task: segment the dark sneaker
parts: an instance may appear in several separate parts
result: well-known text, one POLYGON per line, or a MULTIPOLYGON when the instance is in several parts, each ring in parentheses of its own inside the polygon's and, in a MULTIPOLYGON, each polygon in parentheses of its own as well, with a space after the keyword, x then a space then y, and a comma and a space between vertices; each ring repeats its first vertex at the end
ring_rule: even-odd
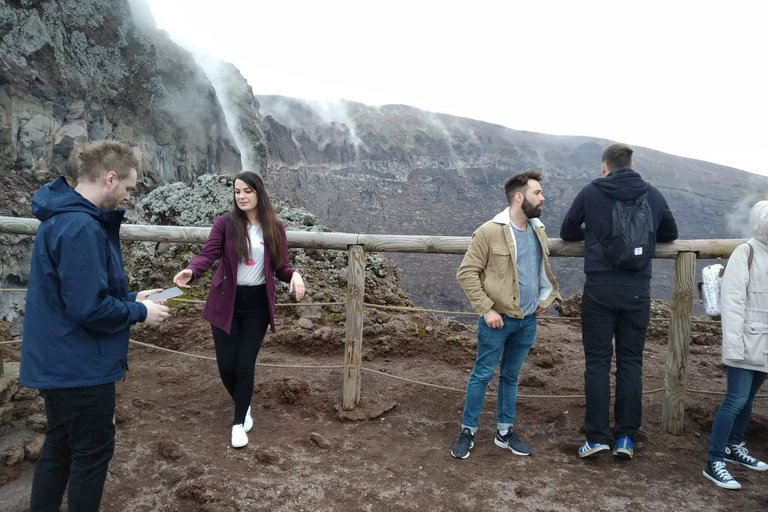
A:
POLYGON ((532 447, 519 439, 515 433, 513 428, 510 428, 506 435, 502 436, 498 430, 494 441, 497 446, 511 450, 515 455, 527 456, 533 453, 532 447))
POLYGON ((740 445, 726 445, 724 460, 728 462, 732 462, 740 464, 748 468, 758 471, 764 471, 768 470, 768 464, 758 460, 749 454, 743 441, 740 445))
POLYGON ((615 443, 613 452, 614 456, 616 456, 620 458, 631 459, 633 458, 633 442, 629 437, 625 436, 618 439, 615 443))
POLYGON ((451 451, 451 455, 456 458, 465 459, 469 456, 470 449, 474 446, 474 436, 469 428, 464 428, 461 432, 457 440, 453 445, 451 451))
POLYGON ((586 441, 584 445, 579 448, 578 453, 581 458, 593 457, 605 451, 610 451, 610 447, 606 444, 598 443, 593 443, 586 441))
POLYGON ((720 461, 715 462, 709 461, 703 472, 703 476, 722 488, 729 489, 741 489, 742 486, 733 478, 727 470, 724 462, 720 461))

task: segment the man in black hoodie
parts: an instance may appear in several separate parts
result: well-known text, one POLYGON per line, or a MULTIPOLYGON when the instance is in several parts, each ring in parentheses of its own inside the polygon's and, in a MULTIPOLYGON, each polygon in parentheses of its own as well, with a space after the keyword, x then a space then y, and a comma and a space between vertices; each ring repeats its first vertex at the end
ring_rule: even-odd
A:
POLYGON ((652 263, 650 257, 633 270, 618 268, 606 252, 614 238, 613 228, 614 206, 618 202, 641 200, 644 194, 651 213, 656 242, 672 242, 678 237, 676 222, 665 199, 657 189, 645 181, 633 170, 632 149, 624 144, 613 144, 603 151, 601 170, 603 176, 586 185, 576 197, 562 224, 560 236, 565 241, 585 241, 584 269, 586 277, 582 302, 582 336, 585 354, 586 442, 578 451, 580 457, 590 457, 609 450, 610 434, 609 416, 610 398, 610 370, 613 353, 612 338, 616 339, 616 394, 614 408, 614 456, 631 459, 642 412, 642 367, 645 338, 650 315, 650 286, 652 263))

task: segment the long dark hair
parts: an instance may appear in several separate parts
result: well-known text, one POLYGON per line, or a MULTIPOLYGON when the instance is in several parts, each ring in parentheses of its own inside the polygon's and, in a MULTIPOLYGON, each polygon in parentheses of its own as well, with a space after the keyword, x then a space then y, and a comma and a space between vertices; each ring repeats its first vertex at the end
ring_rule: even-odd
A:
MULTIPOLYGON (((258 202, 257 206, 259 223, 261 224, 265 244, 274 269, 283 265, 282 239, 280 229, 282 223, 278 220, 262 179, 257 173, 247 171, 236 176, 235 180, 241 180, 250 188, 256 192, 258 202)), ((239 262, 249 259, 251 255, 250 239, 247 233, 248 220, 246 215, 237 205, 237 201, 235 200, 231 214, 232 226, 237 257, 239 262)))

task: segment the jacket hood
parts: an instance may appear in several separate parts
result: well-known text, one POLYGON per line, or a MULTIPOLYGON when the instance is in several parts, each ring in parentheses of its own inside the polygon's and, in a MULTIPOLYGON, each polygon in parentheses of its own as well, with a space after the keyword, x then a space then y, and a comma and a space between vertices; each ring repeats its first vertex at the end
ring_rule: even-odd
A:
POLYGON ((100 209, 69 186, 65 178, 63 176, 43 186, 33 195, 31 208, 33 215, 42 222, 58 214, 70 212, 79 212, 86 213, 97 219, 101 220, 105 211, 100 209))
MULTIPOLYGON (((507 208, 495 216, 492 220, 492 222, 500 224, 507 224, 510 222, 509 211, 509 206, 507 208)), ((544 224, 542 222, 539 218, 529 218, 529 223, 535 228, 544 228, 544 224)))
POLYGON ((749 215, 749 223, 752 237, 764 243, 768 243, 768 201, 760 201, 753 206, 749 215))
POLYGON ((635 199, 649 190, 650 185, 642 179, 638 173, 629 168, 614 169, 608 176, 593 180, 592 184, 610 196, 623 201, 635 199))

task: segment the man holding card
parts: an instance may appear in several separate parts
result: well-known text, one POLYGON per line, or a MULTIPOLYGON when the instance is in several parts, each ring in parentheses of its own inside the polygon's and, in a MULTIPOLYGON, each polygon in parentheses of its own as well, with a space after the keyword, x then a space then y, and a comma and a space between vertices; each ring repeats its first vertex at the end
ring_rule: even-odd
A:
POLYGON ((47 423, 45 439, 32 482, 30 511, 58 511, 66 488, 69 511, 98 511, 108 468, 114 449, 115 382, 123 378, 126 370, 130 325, 140 322, 155 326, 170 315, 166 306, 145 298, 161 289, 129 293, 125 279, 119 237, 120 227, 125 211, 117 208, 135 188, 139 164, 129 146, 113 141, 104 141, 82 151, 77 187, 72 190, 63 176, 40 188, 32 198, 32 212, 41 222, 35 238, 27 296, 19 379, 23 386, 40 389, 44 398, 47 423))

